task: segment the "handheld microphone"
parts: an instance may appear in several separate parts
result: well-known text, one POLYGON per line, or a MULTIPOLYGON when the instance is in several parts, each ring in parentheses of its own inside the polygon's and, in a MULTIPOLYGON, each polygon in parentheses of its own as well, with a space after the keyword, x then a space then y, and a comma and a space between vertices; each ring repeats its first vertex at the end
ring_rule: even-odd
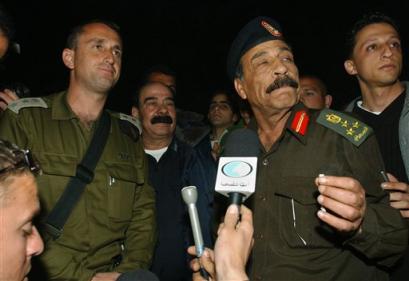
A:
MULTIPOLYGON (((183 200, 187 205, 194 239, 196 250, 196 255, 198 258, 201 257, 204 251, 204 246, 201 229, 197 210, 196 205, 198 195, 197 192, 197 188, 194 186, 186 186, 181 191, 183 200)), ((202 266, 201 267, 200 272, 203 277, 208 281, 209 276, 202 266)))
POLYGON ((260 143, 256 132, 246 128, 233 130, 226 138, 226 140, 222 155, 219 159, 217 173, 215 191, 229 197, 230 204, 234 204, 241 205, 243 201, 255 192, 257 165, 257 157, 260 151, 260 143))
POLYGON ((132 271, 122 273, 118 278, 117 281, 159 281, 159 278, 153 273, 147 270, 143 269, 140 269, 132 271))

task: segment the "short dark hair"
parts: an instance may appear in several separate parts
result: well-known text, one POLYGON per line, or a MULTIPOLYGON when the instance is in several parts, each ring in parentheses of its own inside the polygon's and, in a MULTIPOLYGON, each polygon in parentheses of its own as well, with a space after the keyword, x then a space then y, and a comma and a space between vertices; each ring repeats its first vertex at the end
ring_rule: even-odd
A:
POLYGON ((301 75, 299 80, 303 79, 304 78, 312 79, 316 81, 317 82, 318 86, 322 92, 323 93, 323 97, 328 94, 328 90, 325 84, 321 79, 314 75, 308 74, 305 74, 301 75))
POLYGON ((175 95, 173 89, 166 85, 160 82, 152 82, 148 81, 140 85, 133 95, 131 95, 131 99, 132 105, 133 106, 137 107, 138 109, 140 108, 140 104, 139 101, 141 93, 146 87, 151 85, 154 84, 160 84, 169 89, 174 99, 175 95))
POLYGON ((3 33, 8 39, 10 41, 14 40, 15 33, 15 29, 13 20, 11 16, 8 12, 4 7, 4 6, 0 4, 0 29, 3 33))
POLYGON ((8 191, 8 184, 4 183, 11 177, 9 176, 20 175, 26 173, 30 173, 34 174, 40 171, 40 167, 37 161, 33 157, 29 151, 23 150, 14 144, 8 141, 0 139, 0 202, 8 191))
POLYGON ((172 68, 167 65, 161 64, 157 64, 150 67, 146 70, 142 76, 143 80, 142 82, 144 83, 148 82, 149 76, 153 74, 154 73, 161 73, 170 76, 174 77, 176 81, 176 73, 172 68))
POLYGON ((352 29, 347 33, 345 45, 346 45, 346 57, 349 58, 352 56, 354 48, 356 44, 356 35, 364 28, 369 25, 379 23, 385 23, 391 25, 397 32, 399 35, 399 27, 396 21, 390 17, 380 12, 370 12, 365 14, 353 24, 352 29))
POLYGON ((222 95, 226 96, 227 102, 231 109, 233 113, 234 114, 235 114, 239 117, 240 115, 238 102, 235 95, 231 94, 230 90, 225 88, 219 88, 215 90, 211 94, 209 106, 211 105, 212 101, 215 96, 222 95))
POLYGON ((111 21, 104 20, 100 19, 92 19, 94 20, 89 20, 82 23, 72 28, 67 38, 65 47, 69 49, 74 49, 77 45, 79 36, 84 32, 84 27, 91 24, 98 23, 103 24, 109 27, 113 30, 121 37, 120 28, 117 24, 111 21))

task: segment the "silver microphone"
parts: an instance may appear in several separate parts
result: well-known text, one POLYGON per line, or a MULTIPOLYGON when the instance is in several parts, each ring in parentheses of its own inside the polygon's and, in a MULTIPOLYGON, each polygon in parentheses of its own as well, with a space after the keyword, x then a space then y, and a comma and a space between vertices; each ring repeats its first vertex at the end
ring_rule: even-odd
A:
POLYGON ((186 186, 181 191, 183 200, 187 204, 193 235, 196 248, 196 254, 199 258, 203 253, 204 249, 204 245, 202 235, 196 204, 198 195, 197 192, 197 188, 194 186, 186 186))

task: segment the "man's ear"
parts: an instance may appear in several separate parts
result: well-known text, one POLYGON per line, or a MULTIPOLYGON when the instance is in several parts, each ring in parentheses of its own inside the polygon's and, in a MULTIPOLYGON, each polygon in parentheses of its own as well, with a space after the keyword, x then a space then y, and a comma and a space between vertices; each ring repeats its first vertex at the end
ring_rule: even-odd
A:
POLYGON ((330 108, 330 107, 332 103, 332 98, 333 100, 332 96, 327 94, 326 96, 325 94, 324 100, 325 106, 326 108, 330 108))
POLYGON ((233 120, 234 125, 239 119, 239 118, 238 114, 233 114, 233 119, 232 117, 233 120))
POLYGON ((140 116, 138 108, 136 106, 132 106, 131 111, 131 115, 136 118, 139 119, 140 119, 140 116))
POLYGON ((74 55, 75 51, 71 49, 65 48, 62 53, 62 58, 65 65, 65 66, 71 70, 74 68, 74 55))
POLYGON ((238 79, 240 78, 235 78, 234 80, 234 84, 236 91, 241 98, 243 99, 247 99, 247 96, 245 91, 244 88, 242 80, 238 79))
POLYGON ((349 75, 356 75, 357 73, 356 67, 354 62, 351 60, 346 60, 344 63, 344 67, 346 71, 349 75))

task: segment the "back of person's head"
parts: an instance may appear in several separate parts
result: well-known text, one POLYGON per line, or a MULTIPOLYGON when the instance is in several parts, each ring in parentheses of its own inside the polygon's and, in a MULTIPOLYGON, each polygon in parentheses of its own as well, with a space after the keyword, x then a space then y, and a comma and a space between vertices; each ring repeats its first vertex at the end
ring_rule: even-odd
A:
POLYGON ((103 24, 107 26, 113 30, 121 37, 120 28, 117 24, 111 21, 100 19, 93 19, 84 22, 72 28, 67 38, 65 47, 69 49, 74 49, 77 45, 79 36, 84 32, 84 27, 91 24, 103 24))
POLYGON ((397 32, 399 35, 399 27, 395 20, 388 16, 380 12, 370 12, 365 14, 354 23, 350 31, 347 33, 345 45, 346 45, 346 57, 349 58, 352 56, 353 51, 356 44, 356 37, 359 32, 367 26, 372 24, 376 24, 383 23, 391 25, 397 32))

